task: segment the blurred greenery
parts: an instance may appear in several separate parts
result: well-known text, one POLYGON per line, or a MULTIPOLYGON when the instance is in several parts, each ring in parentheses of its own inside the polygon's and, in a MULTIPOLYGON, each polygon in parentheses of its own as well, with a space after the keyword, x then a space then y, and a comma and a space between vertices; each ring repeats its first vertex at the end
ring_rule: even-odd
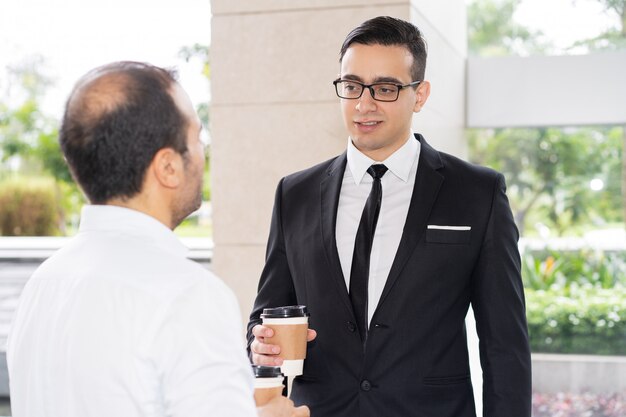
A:
POLYGON ((468 33, 468 51, 470 55, 484 56, 528 55, 532 53, 544 53, 549 46, 541 42, 541 32, 532 31, 516 22, 513 15, 522 0, 472 0, 467 7, 468 33))
POLYGON ((175 234, 180 237, 201 237, 205 238, 211 236, 212 236, 212 224, 209 222, 200 224, 192 219, 187 219, 180 224, 175 230, 175 234))
POLYGON ((531 236, 538 233, 534 226, 539 222, 559 236, 580 235, 586 231, 600 227, 608 223, 618 223, 622 221, 621 187, 622 183, 622 127, 555 128, 539 128, 473 129, 467 131, 470 158, 473 162, 492 167, 506 175, 508 194, 516 222, 522 235, 531 236), (602 181, 602 190, 591 190, 590 183, 593 179, 602 181))
POLYGON ((522 274, 525 288, 536 290, 562 289, 566 294, 570 287, 589 285, 598 288, 608 289, 618 286, 626 287, 626 253, 619 251, 605 251, 588 248, 574 251, 556 251, 552 250, 536 251, 526 251, 522 257, 522 274))
MULTIPOLYGON (((41 103, 48 87, 53 84, 53 80, 44 73, 45 63, 41 56, 32 56, 5 69, 5 75, 8 88, 1 97, 0 102, 0 165, 0 180, 8 180, 13 182, 3 183, 3 188, 7 188, 11 184, 18 189, 32 189, 32 184, 40 178, 54 194, 54 206, 51 212, 57 214, 49 219, 56 223, 54 227, 32 228, 20 226, 12 231, 5 229, 2 234, 14 234, 17 229, 20 235, 38 234, 45 235, 65 234, 68 222, 77 217, 84 198, 78 188, 74 183, 62 156, 58 142, 58 121, 44 114, 41 108, 41 103)), ((45 187, 39 187, 38 194, 46 195, 45 187)), ((13 203, 18 204, 16 196, 13 203)))
POLYGON ((532 352, 616 355, 623 355, 626 350, 626 287, 618 286, 610 289, 598 288, 588 285, 573 285, 568 289, 526 290, 527 315, 531 347, 532 352))
POLYGON ((607 14, 611 14, 617 17, 617 26, 613 27, 609 27, 603 32, 592 38, 579 41, 573 44, 570 49, 580 49, 591 52, 626 49, 626 0, 594 0, 601 4, 607 14))
POLYGON ((61 231, 59 219, 61 214, 58 202, 60 197, 53 178, 17 178, 7 179, 0 182, 0 235, 7 236, 48 236, 59 235, 61 231))
MULTIPOLYGON (((197 103, 196 110, 201 121, 207 137, 205 150, 206 154, 206 163, 203 190, 203 201, 211 201, 211 179, 210 170, 211 157, 210 134, 210 123, 209 102, 197 103)), ((180 49, 178 56, 186 62, 193 60, 199 60, 202 64, 201 74, 210 82, 211 71, 210 62, 210 50, 208 45, 200 44, 197 43, 190 46, 185 46, 180 49)))
MULTIPOLYGON (((467 131, 470 160, 503 172, 507 180, 509 198, 516 222, 523 236, 580 236, 593 229, 616 227, 623 228, 626 215, 626 156, 624 152, 626 128, 618 126, 572 128, 550 127, 531 128, 477 129, 467 131), (591 189, 591 181, 602 186, 591 189)), ((526 290, 527 312, 532 351, 540 352, 606 354, 625 355, 626 348, 626 254, 619 252, 605 252, 586 249, 578 251, 526 251, 522 257, 522 274, 526 290)), ((516 23, 514 14, 522 0, 473 0, 468 5, 468 49, 471 55, 490 56, 543 54, 556 50, 539 32, 532 32, 516 23)), ((592 39, 577 41, 568 51, 578 53, 626 48, 626 0, 597 0, 606 12, 618 16, 618 23, 592 39)))
MULTIPOLYGON (((59 214, 51 217, 56 223, 53 228, 32 228, 18 227, 10 230, 19 230, 19 234, 63 235, 75 233, 81 209, 86 200, 73 180, 62 155, 58 141, 59 121, 45 114, 40 107, 48 88, 53 84, 53 80, 45 74, 45 60, 40 56, 33 56, 4 69, 2 86, 6 86, 5 91, 0 91, 0 181, 9 180, 27 184, 35 177, 41 178, 55 194, 56 207, 50 212, 59 214)), ((208 46, 195 45, 181 50, 181 60, 199 59, 203 61, 202 72, 207 78, 211 75, 208 57, 208 46)), ((180 233, 189 236, 201 236, 211 231, 211 226, 197 224, 198 222, 191 221, 184 224, 180 233)), ((207 163, 204 177, 203 200, 207 202, 211 198, 209 155, 210 149, 207 145, 207 163)), ((198 112, 206 130, 208 130, 208 103, 203 103, 198 106, 198 112)), ((14 234, 6 229, 0 235, 14 234)), ((3 183, 2 187, 7 188, 7 184, 3 183)))

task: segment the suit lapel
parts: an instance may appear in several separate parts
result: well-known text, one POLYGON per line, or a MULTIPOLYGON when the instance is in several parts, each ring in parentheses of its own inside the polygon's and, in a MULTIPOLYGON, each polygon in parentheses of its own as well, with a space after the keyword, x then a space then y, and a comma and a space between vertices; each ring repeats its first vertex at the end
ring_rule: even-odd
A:
POLYGON ((338 291, 343 302, 352 315, 353 314, 345 282, 337 249, 335 230, 336 226, 338 205, 342 182, 347 162, 346 151, 334 160, 326 171, 326 175, 322 180, 320 185, 321 207, 321 220, 322 242, 329 266, 331 275, 331 280, 335 282, 338 291))
POLYGON ((420 141, 421 147, 415 182, 408 213, 400 243, 384 288, 376 310, 378 310, 393 287, 408 260, 413 253, 420 239, 426 228, 426 224, 432 207, 435 201, 444 177, 436 171, 443 166, 438 152, 428 145, 423 137, 417 133, 416 139, 420 141))

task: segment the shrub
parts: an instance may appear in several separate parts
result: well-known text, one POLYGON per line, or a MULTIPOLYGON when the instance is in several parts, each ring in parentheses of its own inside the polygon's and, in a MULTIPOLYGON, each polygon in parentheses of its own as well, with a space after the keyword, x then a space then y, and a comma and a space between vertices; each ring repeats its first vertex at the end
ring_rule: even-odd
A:
POLYGON ((626 257, 624 253, 587 249, 582 250, 558 252, 554 251, 525 253, 522 259, 522 273, 525 287, 537 290, 547 290, 554 287, 567 288, 573 284, 590 284, 604 288, 611 288, 619 284, 626 286, 626 257))
POLYGON ((7 236, 50 236, 59 234, 59 221, 60 217, 54 180, 50 179, 36 179, 16 178, 3 181, 0 185, 0 235, 7 236))
POLYGON ((574 284, 565 289, 554 288, 549 290, 526 290, 527 314, 531 348, 532 352, 623 355, 626 350, 626 288, 621 286, 610 289, 597 288, 588 284, 580 286, 574 284))

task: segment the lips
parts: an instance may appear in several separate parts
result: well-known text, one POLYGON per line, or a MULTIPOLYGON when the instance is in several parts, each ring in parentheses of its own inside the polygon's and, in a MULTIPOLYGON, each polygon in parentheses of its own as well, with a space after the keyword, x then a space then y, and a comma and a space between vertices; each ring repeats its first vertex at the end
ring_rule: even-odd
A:
POLYGON ((365 120, 363 121, 355 121, 354 123, 359 131, 364 132, 370 132, 374 130, 383 123, 381 122, 383 121, 365 120))

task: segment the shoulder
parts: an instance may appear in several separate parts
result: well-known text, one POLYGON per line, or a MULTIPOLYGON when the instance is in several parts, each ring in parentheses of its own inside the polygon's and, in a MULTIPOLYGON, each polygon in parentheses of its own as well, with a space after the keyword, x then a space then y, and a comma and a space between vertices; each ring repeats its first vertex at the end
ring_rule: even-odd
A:
POLYGON ((439 152, 443 165, 443 169, 444 173, 462 176, 469 176, 472 180, 494 181, 503 176, 502 174, 491 168, 472 163, 461 159, 457 157, 443 152, 439 152))
POLYGON ((327 160, 323 162, 303 170, 293 173, 282 178, 279 184, 279 189, 284 193, 297 192, 301 190, 310 192, 312 187, 320 184, 324 180, 330 176, 337 175, 343 175, 346 163, 346 155, 345 152, 340 155, 327 160))
POLYGON ((493 188, 496 184, 504 182, 502 174, 493 169, 472 163, 450 154, 435 149, 426 142, 424 138, 418 135, 421 145, 421 149, 420 164, 424 164, 434 169, 445 178, 447 185, 457 185, 464 188, 468 187, 471 189, 479 188, 480 189, 493 188))

